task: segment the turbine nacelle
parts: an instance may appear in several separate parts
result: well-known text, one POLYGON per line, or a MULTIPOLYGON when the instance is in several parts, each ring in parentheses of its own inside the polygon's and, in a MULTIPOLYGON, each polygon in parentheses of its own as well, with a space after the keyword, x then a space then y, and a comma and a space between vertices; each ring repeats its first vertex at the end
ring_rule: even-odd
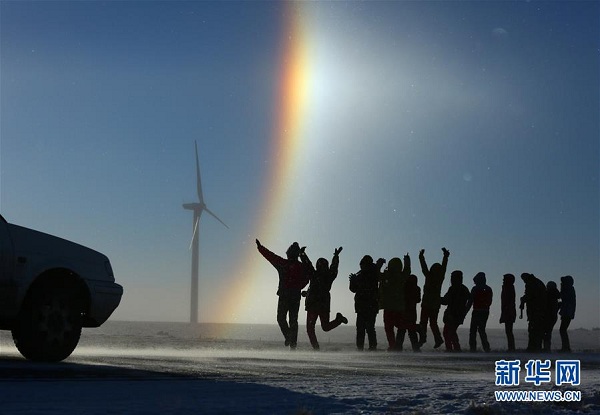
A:
POLYGON ((189 210, 204 210, 206 209, 206 205, 202 203, 186 203, 182 205, 184 209, 189 210))

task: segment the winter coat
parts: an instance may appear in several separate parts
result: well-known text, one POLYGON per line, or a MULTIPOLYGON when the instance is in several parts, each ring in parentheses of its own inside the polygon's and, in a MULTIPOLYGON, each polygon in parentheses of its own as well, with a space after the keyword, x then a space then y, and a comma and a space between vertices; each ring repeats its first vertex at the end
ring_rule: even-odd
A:
POLYGON ((467 287, 462 282, 462 275, 458 276, 452 275, 451 280, 451 285, 447 292, 441 300, 441 304, 447 305, 446 309, 443 316, 443 322, 446 324, 450 324, 458 326, 463 323, 467 312, 468 311, 467 306, 470 299, 471 295, 467 287))
POLYGON ((309 281, 310 269, 307 265, 297 260, 291 260, 280 257, 261 245, 258 248, 259 252, 276 268, 279 276, 279 283, 277 293, 278 296, 299 295, 301 290, 307 285, 309 281))
POLYGON ((381 280, 379 286, 379 308, 390 311, 404 311, 405 307, 405 292, 404 288, 406 279, 411 274, 410 258, 406 255, 404 267, 400 258, 393 258, 389 261, 388 266, 381 276, 381 280))
MULTIPOLYGON (((404 315, 407 322, 412 325, 416 323, 417 319, 417 304, 421 302, 421 290, 418 284, 416 275, 410 275, 407 279, 405 285, 405 301, 406 307, 404 315)), ((415 328, 413 327, 409 327, 410 329, 415 328)))
POLYGON ((562 302, 560 310, 560 315, 562 319, 568 318, 572 319, 575 317, 576 303, 576 297, 575 290, 573 286, 574 282, 572 276, 566 276, 561 278, 561 296, 562 302))
POLYGON ((339 255, 334 255, 332 259, 331 264, 326 270, 315 270, 315 269, 307 256, 306 259, 310 267, 310 284, 307 293, 305 304, 305 310, 311 312, 330 312, 330 292, 333 282, 336 278, 338 273, 339 259, 339 255))
POLYGON ((377 314, 379 309, 378 297, 378 284, 381 272, 379 267, 375 264, 373 264, 367 269, 358 271, 357 273, 350 276, 350 281, 349 288, 351 292, 355 293, 354 300, 356 313, 371 312, 377 314))
POLYGON ((492 303, 493 295, 492 289, 486 284, 485 274, 480 272, 474 278, 475 285, 471 291, 471 298, 467 306, 467 310, 473 305, 473 311, 489 311, 490 307, 492 303))
POLYGON ((444 255, 442 264, 436 263, 429 269, 425 260, 424 255, 420 254, 419 259, 422 272, 425 278, 423 289, 423 295, 421 307, 432 310, 439 310, 440 306, 440 302, 442 285, 444 280, 448 261, 448 256, 444 255))
POLYGON ((512 278, 505 279, 505 280, 502 286, 501 297, 501 310, 500 323, 514 323, 516 320, 516 295, 514 285, 514 276, 511 275, 512 278))
POLYGON ((527 317, 528 321, 540 322, 545 320, 546 310, 546 288, 543 282, 531 274, 524 273, 521 277, 525 283, 525 292, 523 297, 521 297, 521 304, 527 304, 527 317))

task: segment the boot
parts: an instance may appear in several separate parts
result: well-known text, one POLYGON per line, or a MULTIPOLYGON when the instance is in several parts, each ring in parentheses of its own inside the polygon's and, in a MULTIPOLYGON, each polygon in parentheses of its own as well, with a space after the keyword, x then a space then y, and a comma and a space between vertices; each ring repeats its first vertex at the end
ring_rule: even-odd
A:
POLYGON ((342 324, 348 324, 348 319, 340 313, 338 312, 336 315, 336 320, 341 321, 342 324))
POLYGON ((427 323, 423 324, 421 324, 418 326, 419 338, 419 342, 420 346, 424 345, 427 341, 427 323))
POLYGON ((421 352, 420 348, 421 346, 418 337, 418 333, 417 331, 409 330, 408 333, 409 338, 412 346, 413 352, 421 352))
POLYGON ((396 340, 396 350, 402 351, 403 349, 403 344, 405 339, 406 331, 405 329, 399 329, 397 333, 396 340))

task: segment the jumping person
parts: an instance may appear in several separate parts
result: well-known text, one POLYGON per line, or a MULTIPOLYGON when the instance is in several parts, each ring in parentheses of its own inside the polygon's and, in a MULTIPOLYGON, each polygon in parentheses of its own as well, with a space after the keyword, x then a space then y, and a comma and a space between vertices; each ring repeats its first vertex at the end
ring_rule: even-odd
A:
POLYGON ((331 297, 330 292, 333 282, 336 278, 338 273, 339 257, 342 247, 334 250, 334 254, 330 266, 326 258, 319 258, 316 263, 316 270, 313 266, 312 263, 305 253, 301 253, 302 262, 308 264, 310 268, 310 284, 308 290, 302 294, 306 295, 305 308, 307 312, 307 333, 313 349, 318 350, 320 347, 315 334, 316 319, 320 319, 322 329, 326 332, 331 330, 337 327, 341 324, 347 324, 348 320, 341 313, 337 312, 335 320, 330 321, 330 307, 331 297))
POLYGON ((308 284, 310 271, 308 266, 297 259, 305 249, 300 247, 297 241, 293 243, 286 252, 287 260, 273 253, 265 247, 256 239, 258 251, 276 268, 279 276, 279 283, 277 293, 279 298, 277 312, 277 321, 285 340, 285 346, 289 346, 292 350, 297 348, 298 318, 301 296, 301 290, 308 284))
POLYGON ((355 311, 357 315, 356 327, 357 331, 356 336, 356 344, 358 350, 364 350, 365 332, 368 336, 369 346, 369 350, 376 350, 377 346, 377 341, 375 327, 375 323, 379 308, 378 299, 378 284, 381 272, 381 268, 386 261, 381 257, 374 264, 371 255, 365 255, 360 262, 360 270, 354 274, 350 274, 350 280, 349 287, 350 291, 354 293, 355 311))
POLYGON ((425 278, 423 289, 423 296, 421 306, 420 322, 419 327, 421 345, 427 342, 427 324, 429 322, 434 338, 434 348, 437 348, 444 343, 437 321, 440 308, 441 289, 445 276, 448 260, 450 253, 446 248, 442 248, 443 254, 443 259, 441 264, 435 262, 429 269, 424 256, 425 249, 420 250, 419 257, 422 272, 425 278))

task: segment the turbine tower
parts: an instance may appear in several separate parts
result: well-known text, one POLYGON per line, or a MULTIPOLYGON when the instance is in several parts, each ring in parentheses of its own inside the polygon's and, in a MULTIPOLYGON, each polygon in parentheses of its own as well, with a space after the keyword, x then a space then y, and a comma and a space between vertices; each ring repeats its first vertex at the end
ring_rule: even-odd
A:
POLYGON ((191 281, 190 323, 198 323, 198 276, 199 254, 199 222, 202 212, 205 211, 219 221, 227 228, 229 227, 212 212, 209 210, 204 201, 202 190, 199 163, 197 145, 195 140, 196 171, 198 202, 183 204, 183 208, 189 210, 193 210, 193 233, 190 248, 192 251, 191 281))

